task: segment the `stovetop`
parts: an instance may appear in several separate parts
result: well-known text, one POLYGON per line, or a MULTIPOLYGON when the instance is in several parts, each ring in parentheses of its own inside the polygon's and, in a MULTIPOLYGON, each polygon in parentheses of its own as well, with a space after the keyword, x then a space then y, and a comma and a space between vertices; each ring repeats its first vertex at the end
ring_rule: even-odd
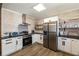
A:
POLYGON ((23 38, 27 38, 31 37, 31 35, 23 35, 23 38))

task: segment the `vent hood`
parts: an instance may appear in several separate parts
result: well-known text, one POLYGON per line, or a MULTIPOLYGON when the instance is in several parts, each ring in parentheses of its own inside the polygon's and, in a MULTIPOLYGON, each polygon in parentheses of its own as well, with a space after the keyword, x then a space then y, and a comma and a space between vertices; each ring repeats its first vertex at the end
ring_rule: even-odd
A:
POLYGON ((26 14, 22 14, 22 24, 25 24, 26 22, 26 14))
POLYGON ((27 23, 26 22, 26 14, 22 14, 22 25, 31 25, 27 23))

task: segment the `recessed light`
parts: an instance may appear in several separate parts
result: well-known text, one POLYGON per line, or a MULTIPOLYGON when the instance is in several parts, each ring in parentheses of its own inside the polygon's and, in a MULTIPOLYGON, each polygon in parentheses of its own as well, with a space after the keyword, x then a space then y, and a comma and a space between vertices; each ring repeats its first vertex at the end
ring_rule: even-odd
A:
POLYGON ((43 4, 39 4, 33 7, 35 10, 39 12, 45 10, 46 9, 43 4))

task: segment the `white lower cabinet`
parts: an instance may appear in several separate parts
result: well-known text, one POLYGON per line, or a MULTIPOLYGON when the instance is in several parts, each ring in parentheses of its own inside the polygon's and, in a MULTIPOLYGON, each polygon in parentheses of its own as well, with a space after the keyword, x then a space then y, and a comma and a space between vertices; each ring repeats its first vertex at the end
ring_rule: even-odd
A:
POLYGON ((32 44, 36 42, 43 44, 43 35, 41 34, 33 34, 32 37, 32 44))
POLYGON ((64 49, 65 52, 71 53, 71 39, 67 38, 63 38, 64 40, 63 41, 65 42, 64 49))
POLYGON ((43 44, 43 35, 42 34, 38 34, 38 38, 37 42, 43 44))
POLYGON ((40 36, 37 34, 33 34, 32 37, 32 44, 38 41, 40 36))
POLYGON ((71 40, 69 38, 59 37, 58 40, 58 49, 63 51, 71 53, 71 40))
POLYGON ((72 54, 79 55, 79 40, 75 39, 72 39, 72 46, 71 44, 72 48, 72 54))
POLYGON ((64 51, 62 50, 64 50, 63 47, 62 42, 62 38, 60 37, 58 37, 58 50, 64 51))
POLYGON ((2 55, 8 55, 16 51, 16 42, 15 44, 16 40, 13 38, 8 38, 10 39, 6 39, 2 40, 2 55))
POLYGON ((62 37, 58 37, 58 50, 59 50, 69 53, 76 55, 79 55, 79 40, 77 39, 68 38, 62 37))
POLYGON ((22 37, 16 37, 16 51, 17 51, 21 49, 22 49, 23 44, 22 37))
POLYGON ((23 48, 21 47, 23 46, 22 43, 22 37, 14 37, 16 38, 12 38, 4 39, 2 41, 2 56, 10 55, 11 54, 23 48))

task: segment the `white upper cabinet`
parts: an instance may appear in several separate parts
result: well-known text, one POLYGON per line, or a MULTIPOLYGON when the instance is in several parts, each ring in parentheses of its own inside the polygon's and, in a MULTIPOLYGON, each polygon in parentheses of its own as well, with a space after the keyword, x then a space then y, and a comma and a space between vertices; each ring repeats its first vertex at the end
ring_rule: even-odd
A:
POLYGON ((58 21, 58 16, 53 16, 55 17, 52 17, 44 19, 44 23, 56 21, 58 21))

